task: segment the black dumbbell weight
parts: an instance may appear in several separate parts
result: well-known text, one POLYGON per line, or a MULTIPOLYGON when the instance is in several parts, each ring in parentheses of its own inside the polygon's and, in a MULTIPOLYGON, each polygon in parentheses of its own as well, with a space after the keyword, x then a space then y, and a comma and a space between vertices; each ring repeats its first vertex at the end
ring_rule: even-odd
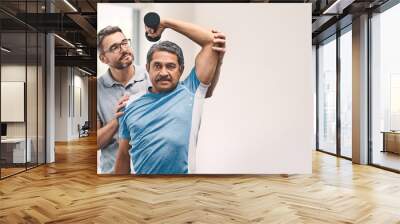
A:
MULTIPOLYGON (((147 27, 151 28, 155 31, 157 30, 160 24, 160 17, 157 13, 153 12, 150 12, 146 14, 144 18, 144 22, 147 27)), ((146 32, 145 35, 148 40, 152 42, 154 42, 158 41, 161 37, 162 36, 152 37, 148 36, 148 32, 146 32)))

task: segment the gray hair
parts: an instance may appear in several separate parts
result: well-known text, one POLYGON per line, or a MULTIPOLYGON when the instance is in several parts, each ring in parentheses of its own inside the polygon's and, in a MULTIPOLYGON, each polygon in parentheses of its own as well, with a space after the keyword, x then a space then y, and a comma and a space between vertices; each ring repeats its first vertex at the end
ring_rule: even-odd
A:
POLYGON ((117 26, 108 26, 99 31, 99 33, 97 35, 97 48, 99 51, 103 50, 102 46, 102 42, 104 39, 106 37, 114 33, 119 32, 123 33, 121 29, 117 26))
POLYGON ((173 54, 177 55, 178 59, 178 62, 180 70, 183 71, 184 65, 184 58, 182 50, 178 45, 170 41, 161 41, 161 42, 154 44, 149 50, 147 54, 147 64, 150 64, 154 52, 159 51, 166 51, 173 54))

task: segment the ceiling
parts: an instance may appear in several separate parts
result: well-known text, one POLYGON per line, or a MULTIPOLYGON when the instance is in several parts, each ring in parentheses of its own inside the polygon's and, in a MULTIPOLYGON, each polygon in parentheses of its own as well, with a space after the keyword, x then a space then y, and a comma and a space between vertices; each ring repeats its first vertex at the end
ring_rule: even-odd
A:
MULTIPOLYGON (((35 53, 36 45, 28 38, 27 50, 25 52, 25 37, 21 39, 21 33, 25 33, 25 30, 31 31, 48 32, 55 32, 60 38, 55 38, 56 51, 56 65, 70 65, 84 67, 95 73, 96 69, 96 55, 97 3, 121 2, 135 2, 130 0, 47 0, 48 4, 46 9, 46 0, 0 0, 0 23, 3 34, 3 46, 8 44, 7 48, 15 49, 15 57, 28 54, 35 53), (51 7, 53 13, 48 13, 51 7)), ((281 3, 312 3, 312 29, 313 43, 315 44, 336 32, 336 29, 341 26, 345 26, 351 23, 352 17, 368 10, 374 9, 389 0, 257 0, 244 1, 240 0, 236 1, 228 0, 209 0, 197 2, 258 2, 281 3), (337 25, 340 19, 340 26, 337 25)), ((178 1, 157 0, 153 1, 139 1, 142 2, 191 2, 189 1, 178 1)))

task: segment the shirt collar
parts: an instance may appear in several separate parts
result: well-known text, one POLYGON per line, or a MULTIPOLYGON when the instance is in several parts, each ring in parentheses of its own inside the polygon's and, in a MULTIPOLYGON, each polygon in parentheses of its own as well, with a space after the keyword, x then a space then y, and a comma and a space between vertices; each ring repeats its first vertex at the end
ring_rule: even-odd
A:
MULTIPOLYGON (((128 82, 126 86, 127 87, 136 83, 136 82, 140 82, 146 79, 146 72, 142 71, 141 70, 138 66, 134 65, 135 70, 135 74, 128 82)), ((115 85, 123 85, 117 81, 112 77, 110 69, 107 69, 106 73, 104 75, 104 84, 105 86, 110 88, 114 86, 115 85)))

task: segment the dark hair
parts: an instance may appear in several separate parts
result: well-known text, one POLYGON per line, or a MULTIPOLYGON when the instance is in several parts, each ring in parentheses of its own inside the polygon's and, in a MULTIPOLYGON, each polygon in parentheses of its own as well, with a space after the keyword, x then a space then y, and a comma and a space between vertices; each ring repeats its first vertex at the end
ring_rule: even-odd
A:
POLYGON ((103 50, 102 45, 102 41, 103 41, 105 37, 114 33, 119 32, 123 33, 121 29, 117 26, 108 26, 99 31, 99 33, 97 35, 97 48, 99 51, 103 50))
POLYGON ((182 50, 178 45, 170 41, 161 41, 161 42, 154 44, 149 50, 147 54, 147 64, 150 64, 154 52, 159 51, 166 51, 173 54, 177 55, 178 59, 178 62, 180 70, 183 71, 184 65, 184 58, 182 50))

